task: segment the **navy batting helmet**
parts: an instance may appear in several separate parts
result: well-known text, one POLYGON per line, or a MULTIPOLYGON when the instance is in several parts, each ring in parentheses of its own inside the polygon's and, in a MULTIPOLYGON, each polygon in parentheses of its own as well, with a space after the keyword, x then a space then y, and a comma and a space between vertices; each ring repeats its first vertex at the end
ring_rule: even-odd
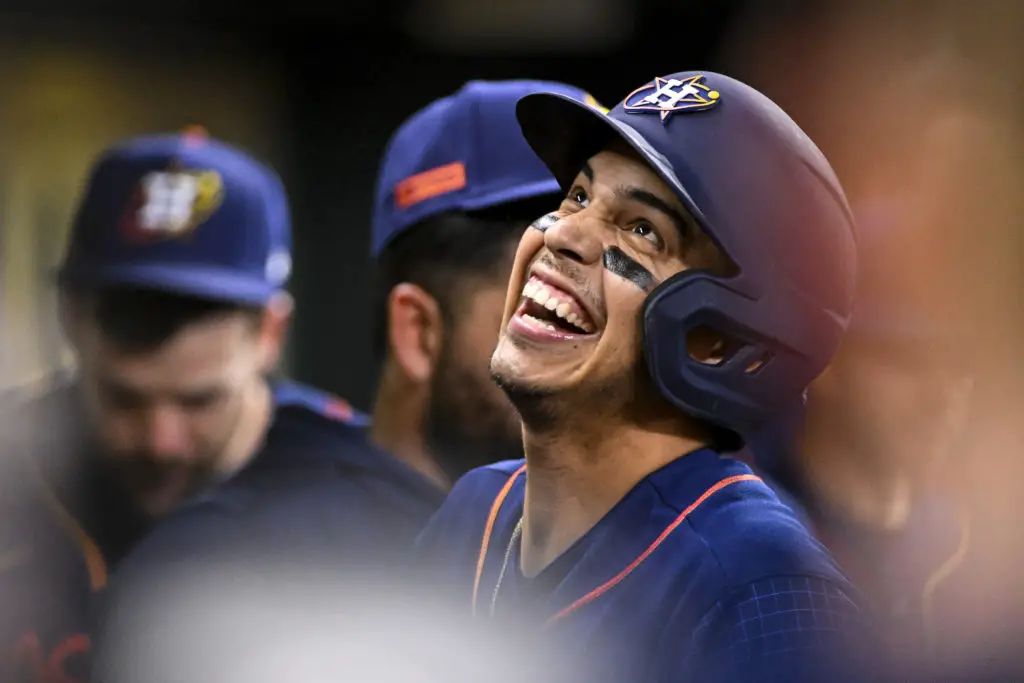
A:
POLYGON ((635 149, 674 192, 712 240, 739 269, 728 277, 699 270, 684 271, 662 283, 645 301, 642 318, 645 358, 652 380, 666 399, 683 411, 743 437, 802 392, 832 359, 852 313, 856 274, 856 248, 852 216, 842 188, 824 155, 785 112, 761 93, 735 79, 709 72, 685 72, 655 79, 635 90, 609 112, 554 94, 531 94, 518 101, 517 114, 526 139, 566 190, 585 161, 618 137, 635 149), (712 328, 734 342, 731 354, 714 366, 689 357, 686 335, 697 327, 712 328))

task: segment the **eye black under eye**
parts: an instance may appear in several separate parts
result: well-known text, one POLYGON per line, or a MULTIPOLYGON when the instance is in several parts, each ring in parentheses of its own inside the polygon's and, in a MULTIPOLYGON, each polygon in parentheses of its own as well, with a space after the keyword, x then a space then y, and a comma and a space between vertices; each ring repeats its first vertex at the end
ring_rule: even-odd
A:
POLYGON ((629 227, 629 231, 635 235, 651 243, 660 250, 665 246, 661 236, 652 224, 644 219, 633 224, 629 227))

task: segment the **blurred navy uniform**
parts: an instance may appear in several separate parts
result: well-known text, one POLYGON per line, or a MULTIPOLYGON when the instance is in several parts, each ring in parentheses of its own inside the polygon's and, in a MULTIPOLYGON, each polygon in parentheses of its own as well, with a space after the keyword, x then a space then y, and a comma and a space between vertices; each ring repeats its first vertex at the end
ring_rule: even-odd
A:
MULTIPOLYGON (((7 416, 17 420, 4 439, 0 531, 0 602, 3 606, 0 635, 4 644, 3 681, 86 681, 93 639, 93 611, 109 579, 109 573, 148 531, 154 523, 130 504, 99 456, 72 376, 60 376, 44 395, 9 406, 7 416)), ((304 466, 302 455, 312 450, 305 446, 291 464, 288 442, 306 434, 306 442, 319 442, 319 453, 324 459, 345 449, 351 441, 362 445, 365 418, 340 400, 301 385, 281 381, 276 388, 275 417, 265 445, 251 466, 279 467, 282 460, 294 466, 304 466)), ((414 535, 440 497, 435 493, 430 504, 395 523, 414 535)))
MULTIPOLYGON (((536 633, 538 642, 576 663, 561 680, 656 681, 823 681, 855 674, 838 661, 859 640, 862 617, 855 591, 829 554, 748 467, 719 453, 756 429, 822 371, 837 348, 852 308, 855 257, 853 223, 840 185, 822 154, 778 107, 750 87, 719 74, 692 72, 659 77, 636 89, 608 113, 551 94, 520 99, 517 115, 527 139, 567 192, 563 204, 524 235, 510 282, 502 335, 492 361, 492 372, 523 414, 526 459, 479 468, 462 478, 419 540, 425 566, 477 620, 536 633), (689 334, 710 329, 722 343, 689 346, 689 334), (715 258, 723 252, 736 268, 715 258)), ((509 661, 529 678, 531 654, 518 647, 509 661)))

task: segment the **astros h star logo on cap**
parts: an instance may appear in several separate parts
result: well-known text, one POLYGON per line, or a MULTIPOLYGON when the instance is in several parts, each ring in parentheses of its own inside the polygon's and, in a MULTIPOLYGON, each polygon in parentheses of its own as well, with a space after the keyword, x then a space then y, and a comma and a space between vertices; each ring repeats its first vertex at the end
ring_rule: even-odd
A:
POLYGON ((143 176, 139 182, 124 215, 121 226, 123 235, 132 242, 148 242, 179 239, 190 234, 220 207, 224 196, 224 183, 219 173, 213 170, 184 170, 173 168, 163 171, 153 171, 143 176))
POLYGON ((623 110, 629 114, 658 113, 663 123, 674 113, 701 111, 708 110, 721 102, 721 94, 705 83, 705 75, 700 74, 681 79, 656 77, 653 82, 636 89, 623 100, 623 110))

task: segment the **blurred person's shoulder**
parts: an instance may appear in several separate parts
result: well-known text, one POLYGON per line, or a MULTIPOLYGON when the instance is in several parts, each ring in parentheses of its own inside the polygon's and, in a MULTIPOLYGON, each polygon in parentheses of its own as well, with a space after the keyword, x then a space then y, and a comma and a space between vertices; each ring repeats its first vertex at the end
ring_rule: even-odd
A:
MULTIPOLYGON (((315 585, 325 572, 389 577, 389 568, 404 561, 415 537, 444 499, 444 490, 371 443, 366 422, 337 407, 337 398, 311 388, 291 383, 275 386, 275 416, 260 451, 244 469, 173 511, 134 549, 116 571, 98 612, 98 645, 102 660, 119 656, 118 645, 126 617, 135 614, 166 586, 174 586, 188 594, 207 591, 204 576, 218 586, 214 593, 232 585, 220 586, 222 577, 253 577, 273 592, 292 586, 315 585)), ((184 610, 197 616, 203 607, 184 610)))
POLYGON ((174 511, 137 548, 127 560, 133 573, 180 565, 184 562, 225 563, 280 560, 291 563, 364 559, 371 564, 406 549, 444 499, 444 490, 372 443, 365 419, 337 407, 337 398, 311 388, 291 383, 277 386, 275 416, 260 451, 244 469, 174 511))
POLYGON ((248 468, 244 470, 219 493, 229 496, 237 492, 246 497, 251 490, 284 500, 282 492, 287 485, 311 495, 321 492, 328 497, 336 495, 339 485, 349 490, 351 503, 386 508, 390 514, 409 516, 420 526, 443 501, 444 493, 434 482, 374 444, 370 438, 370 417, 350 407, 344 399, 301 384, 286 382, 275 386, 275 416, 260 453, 248 468))

